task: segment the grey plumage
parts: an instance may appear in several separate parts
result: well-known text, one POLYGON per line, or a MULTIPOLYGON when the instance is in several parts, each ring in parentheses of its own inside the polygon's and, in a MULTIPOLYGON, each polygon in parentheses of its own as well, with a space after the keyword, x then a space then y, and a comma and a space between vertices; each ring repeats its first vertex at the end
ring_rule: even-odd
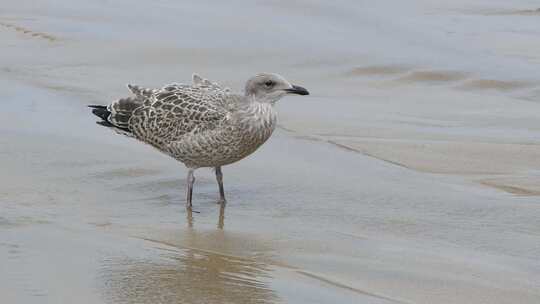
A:
POLYGON ((246 82, 245 95, 236 94, 217 84, 193 74, 193 84, 169 84, 160 89, 147 89, 131 85, 127 85, 134 96, 120 99, 107 106, 91 106, 94 114, 102 118, 101 124, 115 129, 123 134, 134 137, 141 141, 149 144, 185 164, 189 168, 187 204, 191 206, 191 193, 194 181, 193 170, 202 167, 214 167, 220 190, 220 201, 225 202, 222 180, 221 166, 233 163, 251 154, 269 138, 275 128, 277 116, 273 106, 276 101, 287 94, 307 95, 308 91, 301 87, 292 85, 282 77, 276 74, 262 73, 251 78, 246 82))

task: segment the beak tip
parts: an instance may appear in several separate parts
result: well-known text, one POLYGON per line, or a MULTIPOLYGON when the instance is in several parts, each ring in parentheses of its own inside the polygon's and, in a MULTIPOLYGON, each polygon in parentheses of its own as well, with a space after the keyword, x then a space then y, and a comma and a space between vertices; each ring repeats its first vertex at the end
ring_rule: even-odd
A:
POLYGON ((310 94, 308 90, 300 86, 293 85, 291 89, 287 89, 286 91, 293 94, 304 95, 302 96, 308 95, 310 94))

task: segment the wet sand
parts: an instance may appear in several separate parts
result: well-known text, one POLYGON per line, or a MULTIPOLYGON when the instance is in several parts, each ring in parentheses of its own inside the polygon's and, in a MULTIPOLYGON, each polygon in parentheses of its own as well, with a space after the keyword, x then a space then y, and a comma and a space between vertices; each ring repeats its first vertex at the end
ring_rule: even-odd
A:
POLYGON ((60 6, 47 1, 37 7, 32 1, 9 1, 0 13, 0 37, 3 55, 0 60, 0 287, 3 303, 536 303, 540 302, 540 233, 539 220, 540 132, 540 72, 534 66, 540 59, 536 13, 494 14, 489 12, 535 12, 532 1, 520 1, 512 7, 501 1, 443 1, 436 6, 421 0, 405 4, 383 1, 364 5, 345 1, 337 5, 314 1, 307 6, 295 1, 180 4, 172 2, 70 2, 60 6), (276 71, 313 92, 309 98, 288 98, 279 103, 280 127, 268 143, 247 159, 223 169, 229 203, 224 209, 217 205, 217 187, 211 170, 198 170, 194 198, 195 214, 185 210, 185 169, 178 163, 144 145, 99 127, 85 105, 105 102, 126 94, 125 82, 149 86, 188 81, 193 71, 239 90, 248 76, 259 71, 276 71), (242 26, 248 21, 255 23, 248 31, 242 26))

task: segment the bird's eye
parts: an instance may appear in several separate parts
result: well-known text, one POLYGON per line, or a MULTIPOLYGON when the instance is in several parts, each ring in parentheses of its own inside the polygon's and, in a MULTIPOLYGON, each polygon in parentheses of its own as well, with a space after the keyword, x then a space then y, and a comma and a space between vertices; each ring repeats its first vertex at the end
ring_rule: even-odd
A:
POLYGON ((274 82, 270 80, 269 80, 265 82, 264 85, 269 88, 273 86, 274 86, 274 82))

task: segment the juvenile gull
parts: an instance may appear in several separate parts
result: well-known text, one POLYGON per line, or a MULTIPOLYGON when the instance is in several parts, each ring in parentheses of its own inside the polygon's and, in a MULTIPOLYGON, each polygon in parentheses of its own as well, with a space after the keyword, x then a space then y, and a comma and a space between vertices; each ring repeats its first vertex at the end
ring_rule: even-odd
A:
POLYGON ((251 78, 246 82, 244 95, 234 94, 228 89, 193 74, 193 84, 171 84, 159 89, 145 89, 137 86, 127 85, 134 96, 120 99, 107 106, 97 105, 90 105, 94 114, 102 119, 99 124, 112 128, 125 135, 133 137, 152 146, 183 163, 188 168, 187 183, 187 206, 191 208, 193 184, 195 180, 194 171, 202 167, 214 167, 219 189, 221 203, 225 203, 225 197, 221 167, 239 161, 252 153, 270 137, 276 125, 277 115, 273 107, 276 102, 287 94, 309 95, 308 91, 302 87, 291 84, 279 74, 261 73, 251 78))

